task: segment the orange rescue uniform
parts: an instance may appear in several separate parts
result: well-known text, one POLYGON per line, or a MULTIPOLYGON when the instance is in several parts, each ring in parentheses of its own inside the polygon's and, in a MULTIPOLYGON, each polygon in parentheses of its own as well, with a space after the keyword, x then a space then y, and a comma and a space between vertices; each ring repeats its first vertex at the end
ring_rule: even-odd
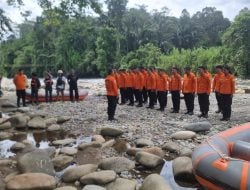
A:
POLYGON ((151 72, 151 73, 148 74, 147 83, 147 89, 150 90, 156 90, 156 75, 155 74, 151 72))
POLYGON ((135 83, 134 81, 135 85, 135 89, 140 90, 142 90, 144 86, 144 77, 142 73, 141 72, 137 72, 139 73, 136 73, 135 78, 135 83))
POLYGON ((197 79, 197 94, 204 94, 202 93, 210 94, 211 90, 211 81, 210 77, 206 74, 202 75, 200 75, 197 79))
POLYGON ((15 85, 17 90, 25 90, 27 85, 27 79, 26 75, 22 74, 16 74, 13 80, 13 81, 15 85))
POLYGON ((196 78, 194 74, 195 73, 191 73, 187 75, 187 74, 184 75, 182 87, 182 92, 185 93, 195 93, 196 91, 196 78))
POLYGON ((170 81, 169 90, 172 91, 180 91, 182 87, 182 83, 181 85, 182 81, 181 76, 178 74, 174 74, 176 75, 172 75, 170 81))
POLYGON ((114 76, 112 75, 108 75, 105 79, 105 83, 107 94, 107 96, 118 96, 118 88, 116 80, 114 76))
POLYGON ((222 72, 217 74, 216 74, 213 80, 212 89, 213 91, 218 92, 219 92, 219 82, 222 77, 224 77, 224 73, 222 72))
POLYGON ((229 74, 228 75, 224 75, 223 78, 222 76, 219 82, 219 86, 218 89, 220 94, 225 94, 229 95, 230 94, 234 94, 235 92, 235 79, 233 75, 229 74))
POLYGON ((158 75, 157 77, 156 86, 156 90, 159 91, 167 91, 168 89, 168 76, 165 74, 161 75, 158 75))

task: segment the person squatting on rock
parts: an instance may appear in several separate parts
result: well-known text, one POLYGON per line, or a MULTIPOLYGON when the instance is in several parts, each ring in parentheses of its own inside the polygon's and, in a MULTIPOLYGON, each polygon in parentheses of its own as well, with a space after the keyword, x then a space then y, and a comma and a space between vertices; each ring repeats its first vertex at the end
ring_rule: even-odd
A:
POLYGON ((20 107, 20 101, 22 98, 22 103, 25 108, 26 104, 25 100, 26 96, 26 89, 28 86, 27 77, 24 73, 23 69, 19 69, 17 73, 14 77, 13 79, 13 83, 14 83, 16 88, 17 102, 17 106, 20 107))
POLYGON ((105 84, 107 95, 108 105, 107 112, 108 116, 108 120, 115 120, 114 115, 115 115, 115 111, 117 106, 117 99, 119 95, 118 92, 118 86, 115 78, 114 73, 111 69, 110 71, 109 69, 107 77, 105 79, 105 84))

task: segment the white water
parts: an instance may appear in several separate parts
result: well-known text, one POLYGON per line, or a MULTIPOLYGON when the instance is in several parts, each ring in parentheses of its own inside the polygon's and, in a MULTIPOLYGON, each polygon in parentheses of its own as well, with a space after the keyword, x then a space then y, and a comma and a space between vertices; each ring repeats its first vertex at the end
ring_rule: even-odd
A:
POLYGON ((7 140, 2 140, 4 141, 0 141, 0 158, 8 158, 14 156, 16 155, 10 151, 10 148, 16 143, 15 141, 7 140))

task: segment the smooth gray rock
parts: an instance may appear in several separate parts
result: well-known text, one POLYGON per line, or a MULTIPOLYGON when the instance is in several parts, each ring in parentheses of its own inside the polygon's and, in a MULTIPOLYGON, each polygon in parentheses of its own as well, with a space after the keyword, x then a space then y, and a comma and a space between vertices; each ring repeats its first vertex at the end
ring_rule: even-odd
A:
POLYGON ((163 177, 157 174, 152 174, 148 176, 147 176, 144 181, 140 190, 172 190, 172 189, 168 183, 167 183, 163 177))
POLYGON ((122 135, 123 133, 123 131, 119 129, 115 128, 105 127, 107 128, 102 128, 100 134, 103 136, 117 137, 122 135))
POLYGON ((9 132, 0 132, 0 141, 5 140, 11 139, 13 136, 13 134, 9 132))
POLYGON ((159 165, 164 163, 164 160, 160 157, 153 154, 152 154, 145 152, 142 151, 137 153, 135 158, 137 162, 138 162, 142 165, 148 168, 154 168, 158 166, 159 165))
POLYGON ((171 138, 178 140, 185 140, 192 139, 196 137, 196 133, 192 131, 178 131, 171 135, 171 138))
POLYGON ((191 123, 183 126, 184 129, 191 131, 197 132, 208 131, 210 130, 212 126, 211 123, 210 123, 207 121, 202 121, 204 122, 191 123))
POLYGON ((138 147, 153 146, 154 146, 153 142, 151 140, 147 139, 139 138, 141 139, 137 139, 135 142, 136 146, 138 147))
POLYGON ((100 186, 94 185, 87 185, 81 190, 106 190, 106 188, 100 186))
POLYGON ((117 178, 115 181, 110 183, 106 186, 107 190, 135 190, 136 188, 137 182, 133 180, 125 179, 121 178, 117 178))
POLYGON ((0 130, 4 130, 12 128, 11 124, 8 120, 7 122, 4 122, 0 124, 0 130))
POLYGON ((64 169, 71 164, 74 158, 70 156, 62 155, 60 155, 52 159, 52 162, 56 171, 60 171, 64 169))
POLYGON ((104 185, 113 181, 116 179, 116 173, 114 171, 110 170, 108 170, 104 171, 94 172, 86 175, 80 178, 80 182, 83 184, 87 185, 89 184, 100 185, 104 185))
POLYGON ((177 153, 179 151, 180 147, 178 144, 179 143, 172 142, 168 142, 164 144, 162 148, 162 149, 170 152, 177 153))
POLYGON ((26 128, 27 126, 27 124, 30 118, 29 116, 22 114, 17 114, 13 116, 8 120, 11 122, 12 127, 19 129, 22 128, 26 128))
POLYGON ((29 124, 27 124, 29 128, 38 129, 43 129, 47 128, 45 121, 42 117, 38 116, 33 118, 27 123, 29 124))

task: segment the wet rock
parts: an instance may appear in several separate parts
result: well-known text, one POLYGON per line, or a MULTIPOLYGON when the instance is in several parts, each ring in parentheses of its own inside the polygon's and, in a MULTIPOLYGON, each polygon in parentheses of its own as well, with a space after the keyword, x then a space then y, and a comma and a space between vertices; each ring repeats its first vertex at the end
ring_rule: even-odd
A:
POLYGON ((13 134, 9 132, 0 132, 0 141, 10 139, 13 137, 13 134))
POLYGON ((56 171, 60 171, 64 169, 72 163, 73 159, 74 158, 70 156, 60 155, 58 156, 53 159, 52 158, 52 162, 56 171))
POLYGON ((43 150, 35 150, 35 151, 27 153, 22 156, 18 159, 18 166, 19 170, 23 173, 29 173, 27 172, 36 173, 43 173, 54 176, 55 173, 53 165, 51 160, 47 152, 43 150))
POLYGON ((48 118, 46 119, 45 120, 46 126, 50 126, 54 124, 57 124, 57 118, 48 118))
POLYGON ((42 149, 47 152, 50 158, 54 156, 56 153, 56 148, 54 147, 48 147, 50 148, 42 149))
POLYGON ((162 158, 157 156, 156 155, 145 152, 139 152, 137 153, 135 158, 137 162, 138 162, 142 165, 148 168, 154 168, 161 164, 165 163, 164 162, 162 158))
POLYGON ((114 182, 111 183, 106 186, 107 190, 134 190, 136 189, 136 185, 137 185, 136 181, 135 181, 121 178, 117 178, 114 182))
POLYGON ((152 174, 145 178, 145 179, 140 190, 172 190, 172 189, 169 184, 165 181, 163 177, 157 174, 152 174))
POLYGON ((98 167, 101 169, 106 170, 112 170, 118 173, 121 173, 123 171, 129 171, 135 168, 135 164, 134 161, 132 161, 124 157, 110 157, 112 158, 107 158, 102 160, 99 165, 98 167))
POLYGON ((63 147, 60 151, 61 154, 65 154, 71 156, 78 154, 77 153, 77 149, 73 147, 63 147))
POLYGON ((105 140, 102 135, 95 135, 92 137, 92 141, 101 143, 101 144, 105 142, 105 140))
POLYGON ((110 170, 108 170, 104 171, 94 172, 86 175, 80 178, 80 181, 81 183, 86 185, 91 184, 100 185, 104 185, 111 182, 115 180, 116 176, 116 173, 114 171, 110 170))
POLYGON ((195 177, 193 173, 193 169, 192 162, 191 158, 187 157, 179 157, 173 160, 173 171, 174 177, 177 183, 181 185, 181 186, 188 187, 192 186, 196 183, 195 177))
POLYGON ((53 190, 77 190, 77 188, 76 187, 68 186, 63 186, 65 187, 60 187, 53 190))
POLYGON ((9 149, 13 152, 17 152, 22 150, 27 146, 25 144, 17 142, 18 143, 16 143, 9 149))
POLYGON ((14 177, 7 182, 6 187, 9 190, 48 190, 52 190, 55 188, 56 184, 55 178, 51 176, 46 174, 40 173, 27 173, 19 175, 18 175, 14 177))
POLYGON ((65 172, 62 176, 62 180, 67 183, 74 182, 78 180, 82 177, 90 173, 92 173, 97 170, 97 165, 91 164, 85 164, 87 165, 83 165, 77 166, 73 168, 71 168, 65 171, 65 172))
POLYGON ((208 131, 210 130, 212 126, 210 122, 206 121, 201 122, 191 123, 183 126, 183 128, 189 131, 199 132, 204 131, 208 131))
POLYGON ((37 117, 35 117, 30 120, 27 125, 28 125, 29 128, 38 129, 43 129, 47 128, 46 124, 43 118, 39 116, 37 117))
POLYGON ((171 138, 178 140, 186 140, 191 139, 196 137, 196 133, 192 131, 178 131, 171 135, 171 138))
POLYGON ((11 122, 12 127, 19 129, 22 128, 26 128, 27 126, 27 124, 30 118, 28 118, 30 117, 22 114, 18 114, 13 116, 8 120, 11 122))
POLYGON ((68 138, 66 139, 53 141, 52 144, 56 146, 63 146, 75 143, 76 141, 77 140, 70 138, 68 138))
POLYGON ((154 146, 152 145, 154 145, 152 141, 148 139, 146 139, 140 138, 142 139, 137 139, 135 143, 137 147, 154 146))
POLYGON ((91 142, 89 143, 83 143, 78 146, 78 149, 81 150, 85 150, 85 149, 90 147, 95 148, 101 148, 102 146, 102 144, 98 142, 91 142))
POLYGON ((10 122, 3 122, 5 123, 1 123, 0 126, 0 130, 4 130, 12 128, 12 127, 10 122))
POLYGON ((58 131, 62 130, 61 126, 57 124, 53 124, 49 126, 47 130, 48 131, 52 132, 53 131, 58 131))
POLYGON ((65 116, 61 116, 57 118, 57 123, 60 124, 61 124, 70 120, 71 118, 72 117, 65 116))
POLYGON ((164 150, 175 153, 179 151, 180 148, 178 144, 174 142, 168 142, 164 144, 162 148, 164 150))
POLYGON ((10 102, 6 102, 2 104, 1 107, 4 108, 14 108, 18 107, 14 104, 10 102))
POLYGON ((81 190, 106 190, 106 188, 100 186, 94 185, 87 185, 81 190))
POLYGON ((184 156, 189 157, 191 158, 192 156, 192 152, 194 152, 190 149, 188 148, 182 148, 179 152, 179 156, 184 157, 184 156))
POLYGON ((100 134, 103 136, 117 137, 122 135, 123 133, 123 131, 119 129, 115 128, 111 128, 107 127, 108 128, 102 128, 100 134))

